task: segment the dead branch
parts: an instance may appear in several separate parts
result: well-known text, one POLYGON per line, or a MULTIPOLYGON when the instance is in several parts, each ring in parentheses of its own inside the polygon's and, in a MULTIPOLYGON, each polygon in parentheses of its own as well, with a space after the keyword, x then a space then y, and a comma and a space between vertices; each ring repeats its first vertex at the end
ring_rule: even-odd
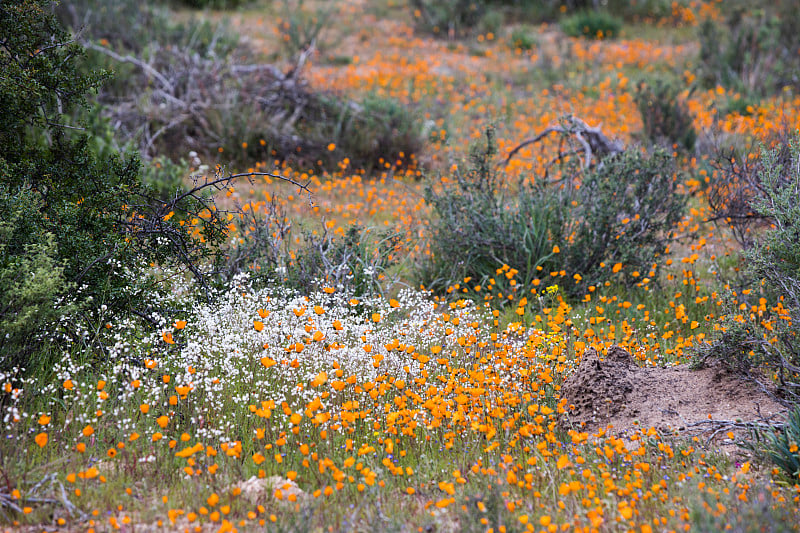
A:
POLYGON ((170 92, 174 92, 173 84, 169 82, 166 77, 147 63, 137 58, 130 55, 123 56, 105 47, 97 45, 85 39, 80 45, 99 52, 110 57, 116 61, 123 63, 129 63, 135 65, 159 81, 165 89, 170 92))
MULTIPOLYGON (((313 51, 313 45, 298 56, 296 62, 285 72, 272 64, 240 64, 230 57, 218 57, 212 41, 205 54, 193 53, 174 47, 164 47, 154 42, 143 54, 124 54, 83 38, 80 45, 105 55, 117 62, 134 65, 140 72, 141 81, 133 85, 150 86, 144 93, 134 91, 121 95, 100 94, 100 101, 108 104, 104 112, 111 118, 123 143, 133 140, 138 144, 141 155, 146 159, 154 157, 163 145, 176 146, 184 145, 186 149, 218 144, 231 136, 230 126, 223 117, 231 117, 244 105, 251 105, 263 118, 258 123, 280 152, 290 152, 303 143, 296 130, 296 124, 307 116, 319 114, 320 101, 308 87, 302 73, 313 51)), ((310 146, 303 146, 305 153, 310 146)))
MULTIPOLYGON (((571 115, 562 120, 560 124, 550 126, 534 137, 523 142, 511 150, 503 164, 508 165, 514 156, 522 149, 538 142, 552 133, 558 133, 566 137, 574 137, 580 145, 583 151, 583 162, 582 169, 591 168, 593 159, 599 161, 609 155, 620 153, 626 148, 620 141, 611 139, 603 133, 599 126, 593 128, 580 118, 571 115)), ((561 154, 556 160, 562 160, 561 154)))
POLYGON ((781 430, 786 423, 772 420, 780 415, 778 413, 769 417, 763 417, 758 421, 724 420, 703 420, 685 425, 685 430, 692 428, 704 428, 701 433, 712 431, 711 435, 706 439, 706 447, 710 444, 716 436, 724 431, 735 430, 733 429, 756 431, 762 431, 781 430))

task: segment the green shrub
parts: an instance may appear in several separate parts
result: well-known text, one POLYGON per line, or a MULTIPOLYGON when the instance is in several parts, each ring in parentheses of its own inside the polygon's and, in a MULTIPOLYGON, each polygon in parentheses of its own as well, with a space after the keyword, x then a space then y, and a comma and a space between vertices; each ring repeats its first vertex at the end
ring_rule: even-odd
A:
POLYGON ((646 153, 632 147, 620 154, 608 156, 597 166, 585 174, 575 196, 579 205, 571 210, 569 232, 573 235, 562 252, 567 272, 580 274, 583 279, 573 290, 576 294, 590 285, 598 285, 611 280, 623 286, 635 286, 645 277, 656 283, 666 250, 677 237, 677 228, 685 213, 688 198, 677 190, 682 177, 671 154, 662 150, 646 153), (616 274, 611 266, 621 263, 621 270, 616 274))
MULTIPOLYGON (((494 158, 497 152, 493 130, 488 128, 485 148, 473 147, 470 158, 470 167, 464 175, 458 172, 438 190, 428 186, 425 200, 432 206, 433 212, 430 228, 430 259, 421 266, 420 277, 426 288, 439 292, 469 277, 477 284, 484 285, 491 279, 503 284, 503 277, 497 275, 497 270, 505 264, 518 271, 517 279, 524 288, 540 275, 541 270, 559 270, 559 261, 552 252, 555 244, 562 242, 566 222, 565 197, 558 191, 531 184, 523 178, 513 188, 494 167, 494 158)), ((512 291, 508 285, 501 285, 500 292, 506 294, 512 291)))
POLYGON ((54 234, 43 232, 39 220, 40 198, 28 188, 10 190, 0 182, 0 210, 4 215, 0 223, 0 329, 3 333, 0 338, 0 370, 7 370, 13 367, 31 365, 37 368, 43 363, 30 357, 47 343, 47 338, 55 333, 55 327, 62 315, 73 310, 62 302, 56 302, 65 296, 71 287, 65 277, 63 264, 59 259, 54 234))
POLYGON ((677 144, 689 152, 694 148, 697 137, 693 124, 693 119, 685 102, 680 99, 680 90, 676 85, 662 80, 656 80, 650 83, 643 82, 639 83, 634 94, 634 99, 641 115, 644 127, 643 132, 646 139, 654 144, 664 144, 668 147, 677 144))
POLYGON ((542 278, 550 272, 565 270, 569 277, 579 274, 581 282, 567 285, 564 289, 571 296, 583 296, 587 287, 612 280, 623 285, 636 285, 646 277, 655 283, 665 249, 676 237, 675 230, 685 211, 686 197, 678 193, 679 175, 672 157, 661 150, 646 154, 633 149, 607 157, 574 182, 548 182, 546 177, 521 177, 516 184, 509 184, 503 175, 494 170, 492 159, 495 153, 493 134, 489 129, 486 150, 473 150, 471 168, 465 175, 458 173, 438 190, 430 186, 425 197, 432 207, 430 247, 431 258, 421 266, 420 278, 427 287, 439 292, 469 277, 481 286, 493 279, 503 294, 526 290, 536 278, 542 278), (504 264, 516 271, 516 289, 506 286, 498 271, 504 264), (619 262, 621 269, 612 269, 619 262))
MULTIPOLYGON (((152 187, 142 184, 141 165, 135 156, 119 154, 108 147, 94 153, 89 137, 77 134, 70 121, 70 112, 86 104, 85 95, 100 84, 103 75, 81 73, 83 52, 58 25, 48 0, 19 0, 0 4, 0 32, 5 36, 0 45, 0 194, 10 213, 18 213, 2 226, 2 249, 2 321, 22 332, 17 321, 33 315, 50 322, 54 314, 38 312, 50 301, 69 295, 77 305, 102 302, 110 312, 128 312, 142 304, 143 277, 137 274, 152 263, 182 266, 206 286, 207 278, 199 264, 212 256, 225 235, 223 215, 203 193, 212 185, 202 184, 190 193, 160 199, 152 187), (39 284, 28 285, 20 295, 5 288, 26 272, 50 272, 39 284), (174 216, 177 211, 187 213, 188 225, 174 216)), ((38 337, 19 334, 14 337, 19 344, 5 363, 29 367, 26 355, 33 353, 38 337)))
POLYGON ((537 46, 538 44, 536 36, 529 28, 516 28, 511 32, 510 43, 513 49, 530 50, 537 46))
POLYGON ((800 82, 800 23, 796 14, 797 4, 790 0, 776 0, 753 10, 751 3, 741 0, 734 0, 725 4, 725 18, 722 25, 707 19, 699 26, 698 37, 701 45, 698 60, 698 79, 707 87, 721 86, 731 88, 739 92, 761 96, 767 96, 786 86, 798 87, 800 82))
POLYGON ((585 37, 595 39, 601 39, 612 38, 618 36, 622 25, 622 21, 608 12, 603 10, 591 11, 587 10, 576 13, 561 20, 561 29, 568 35, 574 37, 585 37))
POLYGON ((759 230, 759 225, 750 226, 755 230, 742 242, 747 246, 744 252, 744 282, 749 289, 730 296, 725 308, 725 319, 716 337, 698 352, 705 358, 713 358, 721 360, 734 369, 749 374, 757 379, 762 372, 776 381, 780 391, 787 399, 795 402, 800 401, 800 340, 796 326, 800 321, 800 143, 796 136, 785 144, 763 150, 755 169, 755 179, 736 181, 732 178, 722 177, 731 181, 737 190, 733 193, 732 200, 742 203, 733 212, 750 211, 743 216, 759 217, 748 220, 766 220, 772 228, 759 230), (758 313, 742 312, 741 306, 750 310, 752 305, 759 309, 758 313))
MULTIPOLYGON (((358 107, 353 106, 341 111, 341 118, 327 137, 337 143, 340 148, 334 151, 330 156, 338 161, 347 156, 355 167, 370 170, 384 166, 380 160, 393 165, 398 160, 403 160, 403 165, 413 165, 410 155, 422 153, 424 146, 422 131, 422 122, 418 113, 394 100, 371 95, 366 97, 358 107)), ((345 103, 336 100, 333 105, 340 107, 345 103)), ((323 141, 326 136, 324 132, 320 132, 323 141)))

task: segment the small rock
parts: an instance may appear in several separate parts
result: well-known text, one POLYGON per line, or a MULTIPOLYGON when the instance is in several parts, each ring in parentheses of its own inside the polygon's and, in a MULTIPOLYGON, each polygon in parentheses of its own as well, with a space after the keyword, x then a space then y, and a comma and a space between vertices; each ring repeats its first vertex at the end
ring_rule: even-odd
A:
POLYGON ((308 495, 302 491, 294 481, 278 476, 273 476, 266 478, 260 478, 253 476, 247 480, 236 484, 235 487, 241 488, 241 496, 249 501, 253 504, 258 504, 263 503, 274 498, 275 493, 277 490, 281 491, 283 501, 299 501, 305 499, 308 495))

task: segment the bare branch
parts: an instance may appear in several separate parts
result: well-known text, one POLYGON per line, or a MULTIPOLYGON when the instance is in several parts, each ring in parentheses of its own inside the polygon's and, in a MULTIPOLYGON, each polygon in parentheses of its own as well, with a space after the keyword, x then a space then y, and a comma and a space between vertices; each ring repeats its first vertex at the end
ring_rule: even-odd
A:
POLYGON ((563 120, 563 125, 553 125, 548 127, 536 136, 521 143, 510 152, 503 164, 508 165, 513 157, 522 149, 541 140, 552 133, 559 133, 565 136, 572 136, 576 138, 583 148, 584 153, 583 170, 591 166, 593 157, 599 160, 608 155, 620 153, 624 150, 624 145, 619 141, 611 139, 603 133, 599 126, 593 128, 580 118, 570 115, 563 120))
POLYGON ((104 54, 119 62, 134 64, 155 78, 170 92, 174 92, 174 87, 165 76, 148 64, 135 57, 130 55, 122 56, 107 48, 95 44, 89 41, 85 41, 81 44, 86 47, 104 54))

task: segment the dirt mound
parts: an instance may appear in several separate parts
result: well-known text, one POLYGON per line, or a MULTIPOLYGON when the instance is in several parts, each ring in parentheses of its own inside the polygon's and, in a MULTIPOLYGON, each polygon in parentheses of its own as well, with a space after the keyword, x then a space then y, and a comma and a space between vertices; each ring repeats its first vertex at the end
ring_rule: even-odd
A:
POLYGON ((562 421, 563 425, 591 432, 611 425, 616 433, 625 434, 652 427, 664 431, 682 431, 693 430, 693 434, 713 432, 728 424, 732 429, 742 428, 744 423, 773 419, 783 414, 786 409, 751 383, 719 366, 694 370, 685 365, 665 368, 657 367, 640 368, 629 353, 619 346, 613 345, 605 356, 591 348, 586 351, 578 367, 566 380, 561 389, 561 397, 567 399, 567 413, 562 421))

